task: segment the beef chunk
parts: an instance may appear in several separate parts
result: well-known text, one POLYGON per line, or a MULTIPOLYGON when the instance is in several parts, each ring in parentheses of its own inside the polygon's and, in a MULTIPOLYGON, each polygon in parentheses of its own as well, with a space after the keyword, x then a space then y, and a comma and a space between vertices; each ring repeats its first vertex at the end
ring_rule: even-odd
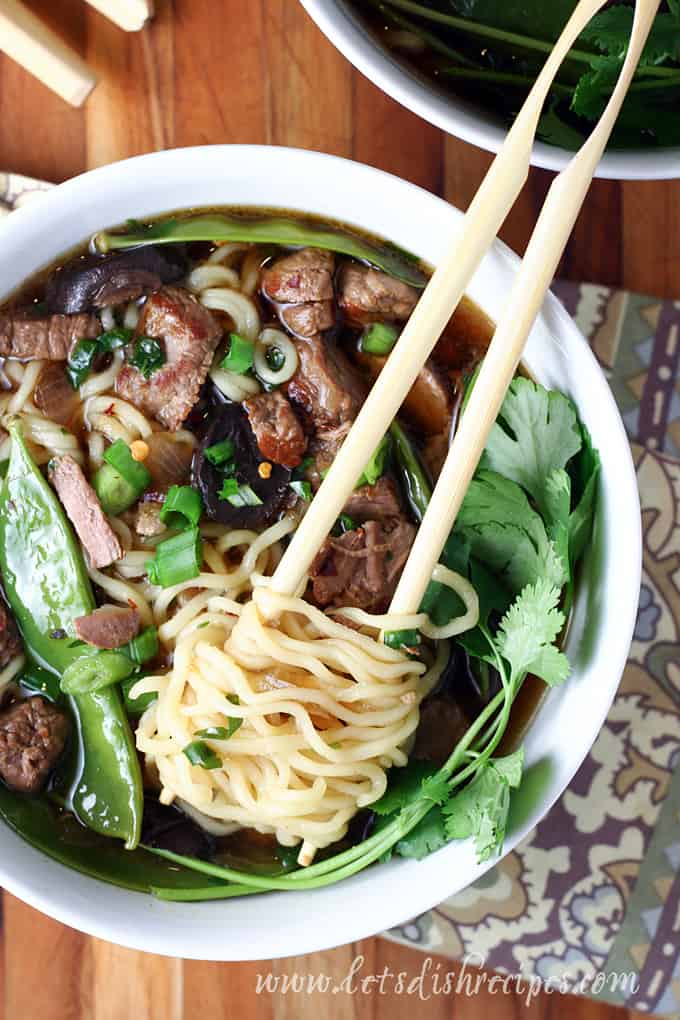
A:
POLYGON ((77 637, 89 644, 102 649, 116 649, 126 644, 138 635, 140 628, 140 617, 136 609, 113 605, 105 605, 98 608, 89 614, 75 619, 74 624, 77 637))
POLYGON ((300 408, 314 429, 334 429, 355 418, 366 395, 366 389, 363 381, 353 368, 343 353, 331 342, 318 336, 297 341, 296 346, 300 364, 296 373, 288 384, 288 395, 292 402, 300 408))
POLYGON ((321 249, 305 248, 277 260, 263 272, 262 289, 265 297, 276 303, 279 316, 283 324, 293 333, 301 337, 312 337, 333 326, 335 320, 333 276, 335 260, 332 253, 321 249))
POLYGON ((447 427, 444 431, 428 437, 423 445, 422 454, 423 459, 431 477, 436 480, 439 476, 444 464, 448 451, 450 443, 450 431, 447 427))
POLYGON ((4 668, 10 661, 13 658, 22 652, 23 648, 17 629, 15 622, 8 608, 0 601, 0 668, 4 668))
POLYGON ((386 611, 415 536, 415 527, 402 519, 398 518, 383 522, 369 520, 360 528, 326 540, 314 560, 310 569, 313 599, 320 606, 337 608, 350 606, 378 613, 386 611))
POLYGON ((282 322, 290 331, 300 337, 313 337, 325 330, 329 329, 334 325, 335 319, 333 303, 329 301, 320 301, 282 307, 279 313, 282 322))
POLYGON ((302 428, 288 400, 278 391, 260 394, 242 402, 261 453, 268 460, 293 469, 301 463, 306 447, 306 438, 302 428))
POLYGON ((160 518, 160 511, 163 505, 164 500, 162 497, 159 499, 150 499, 144 498, 137 505, 134 520, 134 529, 137 534, 143 537, 154 537, 161 534, 167 530, 165 525, 160 518))
POLYGON ((393 479, 383 475, 374 485, 365 485, 355 490, 344 507, 344 512, 355 521, 360 522, 371 519, 376 520, 381 520, 398 517, 401 513, 402 509, 397 489, 393 479))
POLYGON ((0 313, 0 356, 28 360, 46 359, 53 361, 65 361, 74 345, 80 340, 99 336, 102 331, 101 325, 96 315, 84 314, 67 315, 57 314, 38 317, 34 317, 24 311, 0 313))
POLYGON ((419 299, 419 293, 415 288, 384 273, 372 268, 355 264, 346 264, 342 271, 340 285, 339 303, 349 321, 359 324, 380 320, 403 321, 409 317, 419 299))
POLYGON ((215 317, 186 290, 179 287, 165 287, 150 297, 145 304, 138 326, 138 334, 163 341, 166 361, 148 380, 136 369, 127 363, 117 377, 116 386, 118 393, 145 413, 152 415, 173 432, 180 427, 198 399, 200 390, 207 376, 215 349, 222 335, 222 331, 215 317))
POLYGON ((299 304, 306 302, 332 301, 334 296, 333 282, 334 260, 333 253, 321 249, 305 248, 278 259, 270 266, 265 269, 262 276, 262 288, 265 296, 276 303, 289 304, 299 304))
POLYGON ((37 793, 45 784, 51 770, 64 749, 69 728, 69 721, 64 713, 40 695, 14 703, 0 714, 0 776, 9 788, 22 793, 37 793))
POLYGON ((122 557, 123 551, 119 541, 106 518, 94 489, 89 484, 77 462, 69 454, 56 458, 50 462, 50 479, 71 522, 94 567, 99 568, 105 567, 122 557))

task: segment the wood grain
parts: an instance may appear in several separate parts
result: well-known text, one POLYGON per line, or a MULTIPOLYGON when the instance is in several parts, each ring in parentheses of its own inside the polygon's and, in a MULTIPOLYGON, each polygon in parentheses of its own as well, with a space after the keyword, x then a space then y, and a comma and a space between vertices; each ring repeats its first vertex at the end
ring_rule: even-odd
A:
MULTIPOLYGON (((157 0, 157 18, 142 33, 126 35, 80 0, 33 0, 32 6, 93 66, 103 79, 83 111, 72 110, 6 59, 0 59, 0 164, 5 168, 57 181, 103 163, 155 149, 220 142, 244 142, 299 146, 351 157, 396 173, 466 208, 490 162, 490 155, 443 135, 380 93, 329 45, 295 0, 157 0)), ((633 1015, 585 1000, 542 994, 528 1005, 519 994, 492 995, 484 983, 475 995, 439 995, 422 1002, 415 994, 383 994, 375 981, 362 991, 283 993, 281 982, 324 974, 340 985, 358 956, 364 956, 363 975, 405 972, 405 981, 417 979, 425 957, 412 950, 377 938, 304 958, 249 964, 182 962, 122 949, 67 929, 5 894, 1 973, 0 1020, 194 1020, 252 1020, 411 1020, 415 1014, 431 1020, 516 1020, 557 1020, 567 1014, 572 1020, 632 1020, 633 1015), (258 974, 279 979, 279 992, 257 991, 258 974)), ((597 181, 583 210, 562 263, 563 275, 677 297, 680 292, 680 183, 617 183, 597 181)), ((501 235, 516 251, 523 251, 552 175, 535 169, 501 235)), ((443 972, 458 964, 433 955, 431 966, 443 972)))

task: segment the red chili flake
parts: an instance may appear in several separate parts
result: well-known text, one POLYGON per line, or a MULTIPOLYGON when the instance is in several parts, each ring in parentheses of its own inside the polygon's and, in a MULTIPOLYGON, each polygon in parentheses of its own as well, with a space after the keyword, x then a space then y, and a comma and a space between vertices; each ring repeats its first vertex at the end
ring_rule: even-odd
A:
POLYGON ((138 608, 137 604, 133 599, 129 598, 127 600, 128 607, 134 610, 138 608))
POLYGON ((114 414, 115 407, 115 403, 111 403, 107 409, 103 412, 107 415, 111 415, 114 414))

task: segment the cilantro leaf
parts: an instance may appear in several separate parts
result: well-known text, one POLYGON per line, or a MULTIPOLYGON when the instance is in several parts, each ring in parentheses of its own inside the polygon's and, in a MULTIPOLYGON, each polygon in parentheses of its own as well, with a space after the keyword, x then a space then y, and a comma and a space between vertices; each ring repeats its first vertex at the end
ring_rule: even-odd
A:
POLYGON ((526 378, 518 377, 513 380, 505 397, 498 419, 491 430, 481 464, 523 487, 535 501, 540 512, 546 518, 545 482, 555 470, 564 468, 571 458, 579 452, 582 441, 575 410, 570 400, 557 391, 550 391, 526 378))
POLYGON ((496 641, 499 652, 510 665, 512 683, 516 683, 528 672, 535 673, 551 686, 561 683, 569 675, 570 667, 566 656, 553 645, 565 622, 564 614, 557 608, 561 592, 544 577, 524 589, 502 619, 496 637, 496 641))
POLYGON ((436 766, 431 762, 420 759, 411 759, 405 767, 390 769, 388 788, 381 798, 371 805, 371 810, 380 816, 392 814, 411 802, 420 795, 424 780, 432 776, 438 771, 436 766))
MULTIPOLYGON (((583 31, 582 39, 594 45, 603 52, 621 59, 625 58, 633 24, 634 12, 630 6, 616 5, 594 16, 583 31)), ((677 13, 666 14, 662 13, 656 16, 640 59, 640 67, 659 64, 680 59, 680 35, 678 31, 677 13)))
POLYGON ((593 56, 591 63, 592 69, 581 76, 574 91, 571 102, 571 109, 579 115, 591 120, 597 120, 603 112, 620 73, 622 65, 621 58, 609 56, 593 56))
POLYGON ((404 836, 396 843, 395 852, 403 857, 419 860, 444 846, 449 840, 441 807, 434 805, 408 834, 404 836))
POLYGON ((523 749, 519 750, 504 758, 491 760, 481 767, 474 779, 448 802, 442 810, 445 820, 446 835, 451 839, 474 838, 479 864, 501 850, 505 834, 510 803, 510 788, 519 786, 523 763, 523 749))
POLYGON ((472 555, 486 565, 514 595, 540 578, 547 578, 551 584, 561 588, 567 578, 567 566, 558 555, 541 518, 531 507, 526 496, 519 485, 492 471, 480 470, 469 486, 454 529, 469 542, 472 555))

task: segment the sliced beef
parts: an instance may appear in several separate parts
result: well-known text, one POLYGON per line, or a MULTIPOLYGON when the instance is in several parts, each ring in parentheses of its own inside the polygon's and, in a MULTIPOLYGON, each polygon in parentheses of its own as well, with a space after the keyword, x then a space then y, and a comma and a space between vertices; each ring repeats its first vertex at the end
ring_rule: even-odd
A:
POLYGON ((296 346, 299 359, 299 369, 288 384, 288 395, 294 405, 300 408, 309 424, 315 429, 334 429, 355 418, 367 392, 364 382, 334 343, 318 336, 297 341, 296 346))
POLYGON ((299 337, 312 337, 332 327, 335 321, 335 317, 333 303, 329 301, 320 301, 318 302, 309 302, 297 305, 288 305, 280 309, 279 316, 284 325, 294 334, 299 337))
POLYGON ((14 620, 8 608, 0 601, 0 668, 4 668, 10 661, 13 658, 22 652, 23 646, 14 620))
POLYGON ((46 364, 41 371, 34 393, 34 402, 47 418, 66 427, 70 426, 83 407, 78 391, 73 388, 66 374, 65 364, 56 361, 46 364))
POLYGON ((333 282, 334 262, 334 254, 326 250, 313 248, 305 248, 278 259, 263 271, 262 278, 262 289, 265 296, 276 303, 285 304, 300 304, 304 302, 332 301, 334 296, 333 282))
POLYGON ((138 635, 140 628, 140 618, 137 609, 108 604, 100 607, 89 614, 75 619, 74 624, 77 637, 88 644, 104 649, 116 649, 126 644, 138 635))
POLYGON ((307 443, 302 427, 290 404, 279 390, 268 393, 263 393, 242 402, 261 453, 267 460, 292 468, 297 467, 302 461, 307 443))
POLYGON ((85 314, 66 315, 58 314, 36 317, 22 311, 0 313, 0 355, 6 357, 27 360, 47 359, 53 361, 65 361, 74 345, 82 339, 94 338, 101 334, 102 330, 99 320, 95 315, 85 314))
POLYGON ((145 304, 138 326, 138 334, 163 341, 166 362, 147 380, 139 371, 127 363, 115 380, 118 393, 145 413, 150 414, 173 432, 180 427, 198 399, 200 390, 207 376, 215 349, 222 335, 222 330, 214 316, 188 291, 179 287, 165 287, 150 297, 145 304))
POLYGON ((351 606, 378 613, 386 611, 415 536, 415 526, 398 517, 388 521, 367 521, 362 527, 345 533, 338 538, 330 537, 326 540, 312 563, 310 574, 313 599, 318 606, 336 608, 351 606))
POLYGON ((53 767, 64 749, 69 729, 68 717, 53 704, 39 695, 14 703, 0 714, 0 776, 10 789, 23 793, 37 793, 43 788, 53 767))
POLYGON ((382 476, 375 485, 365 485, 355 490, 344 507, 344 513, 351 517, 354 521, 361 522, 371 519, 380 520, 398 517, 402 511, 398 492, 394 480, 386 476, 382 476))
POLYGON ((339 303, 349 321, 358 324, 363 324, 378 320, 401 321, 408 319, 418 301, 419 293, 415 288, 380 271, 372 268, 355 264, 346 264, 343 268, 340 279, 339 303))
POLYGON ((137 534, 143 537, 154 537, 161 534, 167 530, 166 525, 160 520, 160 512, 164 502, 163 498, 157 499, 150 499, 144 498, 137 505, 134 517, 134 529, 137 534))
POLYGON ((48 280, 46 287, 46 301, 49 312, 74 313, 134 300, 159 289, 162 285, 178 281, 187 273, 188 265, 183 246, 173 245, 166 246, 149 245, 105 254, 89 254, 75 259, 54 271, 48 280))
POLYGON ((106 518, 94 489, 90 485, 77 462, 69 454, 54 459, 50 463, 50 480, 57 492, 60 500, 93 566, 98 569, 109 565, 122 557, 123 551, 119 541, 106 518))

